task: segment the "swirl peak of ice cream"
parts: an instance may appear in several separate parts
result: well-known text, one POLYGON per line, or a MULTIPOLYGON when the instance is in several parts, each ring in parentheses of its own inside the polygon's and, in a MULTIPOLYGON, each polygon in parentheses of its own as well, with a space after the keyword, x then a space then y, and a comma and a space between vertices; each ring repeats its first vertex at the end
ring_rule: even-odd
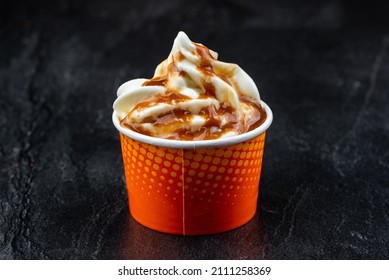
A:
POLYGON ((266 114, 260 104, 260 98, 258 90, 252 79, 237 65, 219 61, 217 53, 200 44, 192 42, 184 32, 179 32, 174 42, 173 47, 167 59, 158 65, 152 79, 133 79, 120 86, 117 92, 118 97, 114 103, 114 109, 123 127, 147 135, 160 138, 182 140, 203 140, 223 138, 241 134, 254 129, 264 122, 266 118, 266 114))

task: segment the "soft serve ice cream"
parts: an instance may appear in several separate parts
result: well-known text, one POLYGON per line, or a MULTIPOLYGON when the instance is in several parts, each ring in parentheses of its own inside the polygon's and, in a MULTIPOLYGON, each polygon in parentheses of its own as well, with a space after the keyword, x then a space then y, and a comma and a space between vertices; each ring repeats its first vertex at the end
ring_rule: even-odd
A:
POLYGON ((267 116, 261 105, 258 89, 252 79, 237 65, 219 61, 217 53, 200 44, 192 42, 184 32, 179 32, 174 42, 173 47, 167 59, 157 66, 153 79, 133 79, 120 86, 117 92, 118 97, 114 103, 114 109, 122 127, 150 136, 167 139, 184 140, 207 140, 234 136, 254 129, 263 123, 267 116))

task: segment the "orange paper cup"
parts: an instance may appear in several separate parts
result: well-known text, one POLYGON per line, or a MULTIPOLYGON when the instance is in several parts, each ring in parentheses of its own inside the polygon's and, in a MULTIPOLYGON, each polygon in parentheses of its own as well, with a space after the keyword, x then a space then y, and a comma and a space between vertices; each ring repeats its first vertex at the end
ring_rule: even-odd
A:
POLYGON ((113 113, 113 121, 120 134, 123 159, 131 216, 141 224, 152 229, 163 232, 184 235, 196 235, 209 234, 227 231, 238 227, 248 222, 254 215, 256 211, 260 177, 266 130, 272 122, 272 112, 266 104, 262 102, 267 114, 267 119, 261 126, 245 134, 223 139, 199 141, 180 141, 155 138, 143 135, 121 127, 118 116, 113 113))

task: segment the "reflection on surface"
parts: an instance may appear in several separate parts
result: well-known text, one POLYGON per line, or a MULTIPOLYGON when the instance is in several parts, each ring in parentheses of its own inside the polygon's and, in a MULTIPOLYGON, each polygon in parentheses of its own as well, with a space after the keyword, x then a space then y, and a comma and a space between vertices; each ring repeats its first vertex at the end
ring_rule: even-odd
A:
POLYGON ((237 229, 224 233, 201 236, 180 236, 161 233, 147 228, 139 224, 131 217, 129 213, 123 213, 117 223, 116 233, 111 235, 106 244, 106 252, 98 258, 119 259, 256 259, 264 257, 264 251, 262 231, 262 227, 260 221, 260 215, 256 214, 252 220, 245 225, 237 229))

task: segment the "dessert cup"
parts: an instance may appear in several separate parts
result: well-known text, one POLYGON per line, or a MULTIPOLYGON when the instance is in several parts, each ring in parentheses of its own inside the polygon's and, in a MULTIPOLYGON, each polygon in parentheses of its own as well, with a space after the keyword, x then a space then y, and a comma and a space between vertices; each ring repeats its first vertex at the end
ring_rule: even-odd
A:
POLYGON ((255 215, 259 190, 259 185, 266 131, 272 121, 272 110, 262 101, 260 101, 267 114, 265 122, 257 128, 244 134, 222 139, 198 141, 190 141, 170 140, 151 137, 123 128, 120 124, 119 117, 113 112, 113 123, 120 133, 121 144, 130 211, 133 218, 142 225, 155 230, 167 233, 183 235, 197 235, 212 234, 227 231, 241 226, 249 221, 255 215))

